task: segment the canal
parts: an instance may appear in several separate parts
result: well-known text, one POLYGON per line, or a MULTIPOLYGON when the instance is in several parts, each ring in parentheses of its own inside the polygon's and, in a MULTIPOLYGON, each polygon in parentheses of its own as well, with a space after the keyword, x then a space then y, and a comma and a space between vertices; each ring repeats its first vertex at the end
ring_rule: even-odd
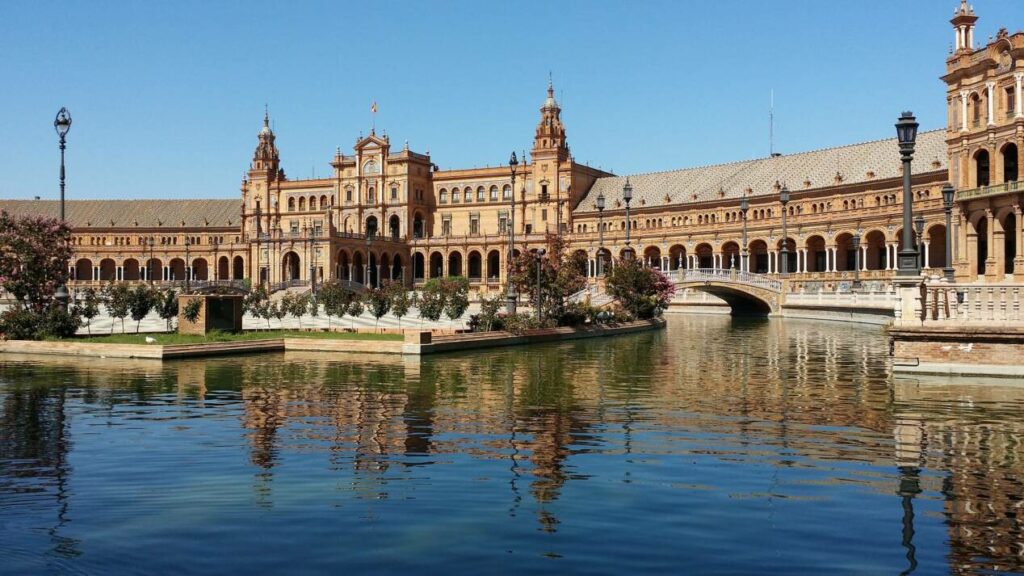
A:
POLYGON ((406 360, 390 356, 292 353, 168 362, 0 356, 0 574, 459 573, 942 574, 1024 570, 1021 518, 1024 493, 1024 387, 1010 383, 893 381, 882 329, 849 324, 674 315, 663 332, 406 360))

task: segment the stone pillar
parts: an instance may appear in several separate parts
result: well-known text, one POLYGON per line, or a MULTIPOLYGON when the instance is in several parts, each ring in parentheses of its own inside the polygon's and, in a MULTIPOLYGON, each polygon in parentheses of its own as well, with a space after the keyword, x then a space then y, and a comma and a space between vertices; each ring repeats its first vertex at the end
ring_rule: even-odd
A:
POLYGON ((1015 228, 1013 232, 1015 245, 1015 256, 1013 269, 1014 271, 1015 280, 1019 280, 1024 271, 1024 253, 1022 253, 1022 235, 1024 235, 1024 223, 1022 223, 1022 206, 1019 204, 1014 206, 1015 224, 1015 228))
POLYGON ((885 259, 884 270, 891 270, 891 244, 887 243, 885 245, 885 259))
POLYGON ((930 241, 926 240, 923 241, 924 247, 923 268, 930 268, 930 262, 929 264, 930 255, 929 253, 930 241))
POLYGON ((349 281, 353 281, 354 265, 352 262, 349 262, 347 266, 348 268, 348 279, 349 281))
POLYGON ((994 279, 996 268, 996 260, 994 256, 995 252, 995 224, 992 209, 986 209, 987 231, 988 254, 985 263, 985 277, 994 279))
POLYGON ((960 131, 964 132, 968 131, 968 100, 969 90, 963 90, 960 92, 961 100, 961 120, 960 131))
POLYGON ((124 279, 123 270, 123 266, 117 266, 115 272, 115 278, 119 281, 123 281, 124 279))
POLYGON ((1015 118, 1020 118, 1024 117, 1024 106, 1022 106, 1022 80, 1024 80, 1024 73, 1018 72, 1014 74, 1015 82, 1015 118))
POLYGON ((860 261, 861 267, 861 271, 868 271, 867 254, 868 256, 868 247, 866 244, 862 244, 860 248, 861 252, 861 257, 860 261))
POLYGON ((995 124, 995 111, 994 107, 995 85, 994 81, 986 83, 987 95, 987 99, 988 125, 991 126, 995 124))

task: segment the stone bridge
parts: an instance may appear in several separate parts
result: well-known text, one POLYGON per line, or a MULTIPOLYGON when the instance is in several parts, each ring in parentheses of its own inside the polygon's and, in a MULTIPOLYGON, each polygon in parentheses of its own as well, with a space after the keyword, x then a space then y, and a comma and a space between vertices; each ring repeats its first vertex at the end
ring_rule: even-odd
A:
POLYGON ((739 271, 732 269, 728 270, 712 269, 681 269, 673 272, 670 276, 675 282, 678 289, 691 288, 709 293, 722 299, 728 303, 734 315, 766 315, 780 312, 782 301, 782 282, 766 275, 739 271))

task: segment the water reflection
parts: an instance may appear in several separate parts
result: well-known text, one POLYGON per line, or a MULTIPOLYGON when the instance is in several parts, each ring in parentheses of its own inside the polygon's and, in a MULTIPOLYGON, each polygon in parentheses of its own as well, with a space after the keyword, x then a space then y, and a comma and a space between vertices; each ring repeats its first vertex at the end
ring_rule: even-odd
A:
MULTIPOLYGON (((103 506, 112 519, 121 512, 104 481, 134 492, 133 513, 166 513, 163 487, 198 486, 195 498, 214 511, 241 487, 248 486, 249 503, 233 503, 227 525, 242 534, 255 514, 299 514, 290 530, 316 542, 322 506, 359 511, 344 522, 353 534, 371 525, 390 530, 394 538, 427 523, 464 521, 484 527, 461 537, 487 550, 473 553, 443 548, 465 567, 511 550, 532 551, 545 558, 592 562, 594 572, 622 572, 622 559, 639 552, 655 566, 686 549, 691 567, 702 572, 759 570, 815 573, 827 566, 852 565, 865 572, 958 573, 1024 569, 1024 546, 1018 514, 1024 493, 1019 449, 1024 420, 1024 388, 999 383, 982 386, 890 379, 881 331, 840 325, 697 317, 674 319, 664 333, 412 360, 386 356, 294 353, 162 363, 108 360, 84 363, 44 357, 0 358, 0 524, 24 534, 0 544, 0 555, 18 558, 27 569, 51 565, 54 556, 74 566, 79 553, 101 568, 115 556, 87 530, 100 520, 73 511, 103 506), (623 549, 585 535, 594 531, 615 533, 623 549), (136 464, 122 479, 109 472, 127 462, 136 464), (729 554, 703 553, 719 545, 729 554)), ((379 552, 348 547, 336 564, 379 552)), ((153 527, 153 538, 175 538, 153 527)))

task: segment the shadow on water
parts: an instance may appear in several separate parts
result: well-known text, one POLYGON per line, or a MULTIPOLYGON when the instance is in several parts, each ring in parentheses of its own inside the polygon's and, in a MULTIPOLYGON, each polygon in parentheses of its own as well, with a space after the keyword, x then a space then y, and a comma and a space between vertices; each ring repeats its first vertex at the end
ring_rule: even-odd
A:
MULTIPOLYGON (((130 560, 153 571, 182 569, 172 558, 133 557, 107 540, 119 527, 178 546, 192 558, 211 552, 201 535, 229 529, 244 543, 256 525, 264 526, 258 541, 297 537, 330 557, 299 557, 277 548, 287 565, 380 567, 381 558, 417 554, 412 543, 449 537, 431 552, 442 565, 481 568, 512 549, 516 568, 546 571, 554 557, 581 571, 622 572, 642 558, 651 568, 669 566, 684 552, 697 572, 771 571, 817 573, 840 564, 868 573, 962 573, 1024 569, 1019 519, 1024 469, 1019 449, 1024 429, 1024 387, 891 379, 884 336, 874 328, 750 317, 673 316, 666 331, 415 359, 383 355, 285 353, 172 362, 104 360, 86 363, 54 357, 0 358, 0 523, 12 537, 0 543, 0 552, 29 573, 54 564, 99 570, 130 560), (280 519, 282 533, 254 520, 268 515, 280 519), (372 539, 374 546, 336 546, 340 535, 353 542, 372 539), (136 517, 163 518, 139 526, 136 517)), ((244 570, 273 564, 254 549, 238 544, 231 569, 244 570)), ((197 564, 184 572, 215 573, 197 564)))

